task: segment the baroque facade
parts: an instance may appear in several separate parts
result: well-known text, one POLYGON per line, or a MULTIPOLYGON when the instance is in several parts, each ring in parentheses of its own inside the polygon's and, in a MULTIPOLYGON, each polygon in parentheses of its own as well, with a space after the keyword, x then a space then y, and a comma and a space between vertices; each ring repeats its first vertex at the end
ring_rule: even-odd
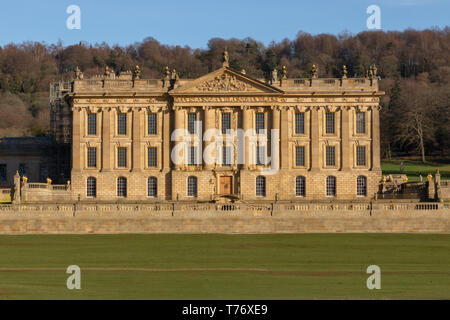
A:
POLYGON ((286 77, 286 68, 282 69, 280 78, 275 71, 270 81, 255 79, 228 67, 228 54, 224 54, 223 67, 196 79, 183 79, 167 68, 162 79, 141 79, 139 67, 133 72, 122 72, 118 75, 106 68, 105 74, 85 80, 82 73, 77 67, 74 80, 68 84, 54 84, 53 92, 59 92, 52 108, 53 130, 56 137, 71 148, 71 187, 74 200, 105 200, 155 201, 174 200, 209 201, 221 198, 248 200, 370 200, 378 190, 381 177, 379 124, 380 98, 384 93, 379 90, 375 66, 371 67, 370 74, 363 78, 347 78, 344 66, 342 78, 325 79, 317 77, 317 70, 313 67, 310 78, 292 79, 286 77), (218 134, 208 134, 215 129, 218 134))

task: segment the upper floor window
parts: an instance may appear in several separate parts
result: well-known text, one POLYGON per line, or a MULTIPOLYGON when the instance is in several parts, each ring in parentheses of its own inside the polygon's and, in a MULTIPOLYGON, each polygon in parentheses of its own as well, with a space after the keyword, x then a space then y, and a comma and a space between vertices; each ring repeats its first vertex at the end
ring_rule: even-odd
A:
POLYGON ((296 146, 295 151, 295 160, 296 166, 305 166, 305 147, 303 146, 296 146))
POLYGON ((118 113, 117 116, 117 131, 118 135, 126 135, 127 133, 127 114, 125 113, 118 113))
POLYGON ((325 133, 328 134, 334 134, 335 132, 335 113, 333 112, 326 112, 325 117, 325 133))
POLYGON ((222 134, 227 134, 227 131, 231 130, 231 113, 222 113, 222 134))
POLYGON ((118 154, 117 155, 117 166, 120 167, 127 167, 127 148, 125 147, 119 147, 117 150, 118 154))
POLYGON ((197 130, 196 131, 197 119, 197 113, 188 113, 188 130, 189 134, 196 134, 197 130))
POLYGON ((365 112, 356 112, 356 133, 361 134, 362 134, 366 133, 366 129, 365 112))
POLYGON ((157 167, 157 147, 149 147, 148 150, 148 167, 157 167))
POLYGON ((7 180, 7 165, 5 164, 0 164, 0 182, 6 182, 7 180))
POLYGON ((326 146, 326 166, 335 166, 335 147, 333 146, 326 146))
POLYGON ((223 147, 222 156, 222 165, 225 166, 230 166, 231 164, 231 147, 227 146, 225 146, 223 147))
POLYGON ((195 146, 190 146, 188 149, 188 165, 192 166, 197 165, 197 147, 195 146))
POLYGON ((155 113, 149 113, 148 116, 148 134, 151 135, 157 134, 157 114, 155 113))
POLYGON ((88 147, 87 150, 87 167, 92 168, 98 167, 97 166, 97 148, 93 147, 88 147))
POLYGON ((88 135, 96 135, 97 133, 97 114, 93 113, 89 113, 91 114, 88 114, 88 126, 87 126, 88 131, 88 135))
POLYGON ((357 166, 365 166, 366 164, 366 147, 364 146, 357 146, 356 149, 356 162, 357 166))
POLYGON ((256 165, 265 165, 265 147, 263 146, 256 146, 256 165))
POLYGON ((264 113, 260 112, 256 112, 258 113, 255 113, 255 129, 257 134, 263 133, 263 131, 265 128, 265 122, 264 113))
POLYGON ((305 120, 304 113, 302 112, 300 113, 296 113, 295 116, 295 134, 305 134, 305 120))

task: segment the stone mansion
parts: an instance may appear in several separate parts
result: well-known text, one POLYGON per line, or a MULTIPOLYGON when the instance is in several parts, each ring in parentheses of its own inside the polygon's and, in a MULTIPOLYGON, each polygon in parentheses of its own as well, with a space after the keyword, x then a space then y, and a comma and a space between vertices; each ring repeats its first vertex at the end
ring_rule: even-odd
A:
POLYGON ((229 69, 228 56, 225 50, 222 68, 196 79, 183 79, 167 68, 161 79, 141 79, 139 66, 134 70, 116 74, 106 67, 105 74, 86 79, 77 67, 74 80, 69 83, 53 83, 51 90, 51 127, 58 143, 69 150, 70 183, 73 200, 124 201, 157 201, 172 200, 211 201, 220 198, 238 200, 369 200, 378 192, 381 178, 379 118, 380 98, 384 93, 379 91, 375 65, 363 78, 347 78, 345 65, 340 78, 318 78, 314 65, 309 78, 287 78, 284 66, 279 75, 275 70, 270 81, 251 78, 243 71, 229 69), (214 161, 206 161, 205 151, 208 151, 214 161), (244 135, 234 134, 240 130, 244 135), (218 133, 211 136, 208 132, 218 133))

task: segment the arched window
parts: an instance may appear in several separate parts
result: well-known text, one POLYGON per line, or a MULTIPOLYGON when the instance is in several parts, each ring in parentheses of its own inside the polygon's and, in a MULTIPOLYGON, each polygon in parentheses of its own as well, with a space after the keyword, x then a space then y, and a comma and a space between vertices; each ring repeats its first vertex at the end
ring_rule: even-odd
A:
POLYGON ((326 195, 329 196, 336 196, 336 178, 333 176, 328 176, 326 179, 326 195))
POLYGON ((148 180, 148 196, 151 197, 157 197, 157 178, 155 177, 149 177, 148 180))
POLYGON ((187 182, 187 195, 191 197, 197 197, 197 177, 193 176, 189 176, 187 182))
POLYGON ((124 177, 119 177, 117 180, 117 196, 120 197, 127 197, 127 179, 124 177))
POLYGON ((357 179, 357 196, 366 196, 367 194, 367 178, 364 176, 358 176, 357 179))
POLYGON ((94 177, 88 177, 87 180, 86 191, 87 197, 96 197, 96 178, 94 177))
POLYGON ((298 197, 304 197, 306 194, 306 188, 305 177, 301 176, 297 176, 295 185, 296 195, 298 197))
POLYGON ((266 180, 264 176, 259 176, 257 177, 256 178, 256 187, 255 185, 256 192, 256 196, 260 196, 265 197, 266 195, 266 180))

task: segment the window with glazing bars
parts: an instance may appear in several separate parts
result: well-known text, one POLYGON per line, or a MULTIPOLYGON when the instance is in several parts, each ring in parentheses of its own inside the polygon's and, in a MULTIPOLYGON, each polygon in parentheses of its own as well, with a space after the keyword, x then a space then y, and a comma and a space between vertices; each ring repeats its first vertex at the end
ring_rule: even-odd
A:
POLYGON ((197 178, 193 176, 189 176, 191 177, 188 177, 187 186, 187 195, 192 197, 196 197, 197 195, 197 178))
POLYGON ((329 196, 335 196, 336 194, 336 178, 333 176, 328 176, 326 179, 326 195, 329 196))
POLYGON ((367 178, 364 176, 358 176, 357 181, 357 196, 366 196, 367 194, 367 178))
POLYGON ((326 112, 325 117, 326 115, 326 122, 325 127, 327 135, 328 134, 334 134, 335 132, 335 113, 333 112, 326 112))
POLYGON ((118 167, 127 167, 127 148, 125 147, 119 147, 117 150, 118 155, 117 156, 117 163, 118 167))
POLYGON ((86 193, 87 197, 96 197, 96 178, 94 177, 89 177, 87 178, 86 193))
POLYGON ((265 165, 265 147, 263 146, 256 146, 256 165, 265 165))
POLYGON ((257 134, 263 133, 263 131, 265 128, 265 124, 264 113, 263 113, 257 112, 259 113, 255 113, 255 129, 257 134))
POLYGON ((306 188, 305 181, 305 177, 301 176, 297 176, 296 178, 296 182, 295 186, 296 196, 300 197, 304 197, 306 194, 306 188))
POLYGON ((120 197, 126 197, 127 195, 127 179, 124 177, 119 177, 117 180, 117 196, 120 197))
POLYGON ((92 114, 88 114, 88 135, 96 135, 97 133, 97 114, 93 113, 92 114))
POLYGON ((300 113, 296 113, 295 116, 295 133, 298 134, 304 134, 305 132, 305 120, 304 113, 302 112, 300 113))
POLYGON ((7 181, 7 165, 5 164, 0 164, 0 181, 3 182, 7 181))
POLYGON ((197 165, 197 147, 195 146, 190 146, 188 149, 188 165, 192 166, 197 165))
POLYGON ((231 128, 231 113, 222 113, 222 134, 226 134, 231 128))
POLYGON ((326 166, 335 166, 335 147, 333 146, 326 146, 326 166))
POLYGON ((356 115, 356 133, 361 134, 362 134, 366 133, 365 118, 365 112, 357 112, 356 115))
POLYGON ((197 114, 195 113, 188 113, 188 130, 189 134, 196 134, 197 130, 196 131, 197 119, 197 114))
POLYGON ((149 147, 148 150, 148 167, 157 167, 157 147, 149 147))
POLYGON ((295 149, 295 160, 296 166, 305 166, 305 147, 303 146, 296 146, 295 149))
POLYGON ((88 147, 87 150, 87 167, 92 168, 98 167, 97 166, 97 148, 93 147, 88 147))
POLYGON ((118 113, 117 116, 117 131, 118 135, 126 135, 127 133, 127 114, 125 113, 118 113))
POLYGON ((356 162, 357 166, 365 166, 366 164, 366 147, 364 146, 357 146, 356 149, 356 162))
POLYGON ((224 146, 222 150, 222 165, 225 166, 230 166, 231 164, 231 147, 227 146, 224 146))
POLYGON ((157 178, 155 177, 149 177, 148 180, 148 196, 151 197, 157 197, 157 178))
POLYGON ((256 183, 255 187, 256 191, 256 196, 260 196, 265 197, 266 195, 266 180, 264 176, 259 176, 257 177, 256 178, 256 183))
POLYGON ((155 113, 149 113, 148 116, 148 134, 151 135, 157 134, 157 114, 155 113))

